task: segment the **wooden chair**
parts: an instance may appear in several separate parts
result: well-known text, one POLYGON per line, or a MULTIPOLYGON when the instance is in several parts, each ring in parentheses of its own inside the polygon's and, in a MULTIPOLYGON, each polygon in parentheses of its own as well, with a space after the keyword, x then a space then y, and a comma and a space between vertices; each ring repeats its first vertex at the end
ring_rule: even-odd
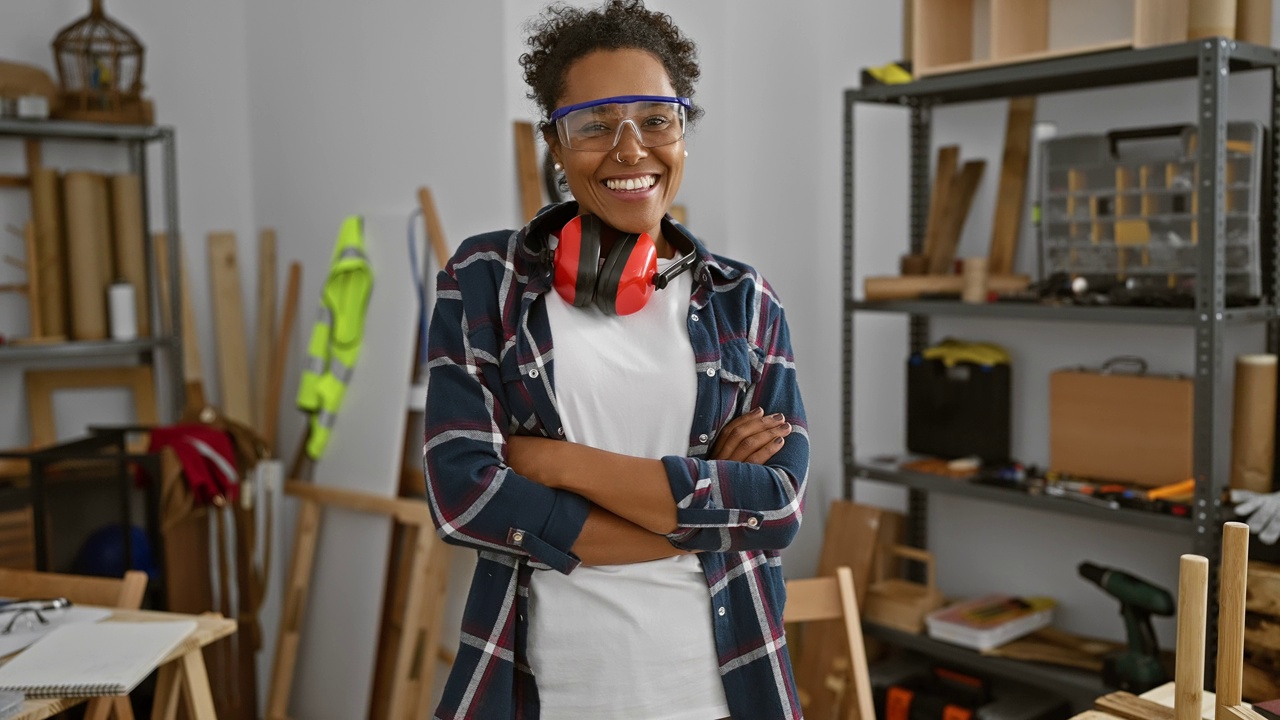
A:
MULTIPOLYGON (((0 596, 17 597, 65 597, 73 603, 125 609, 137 609, 141 606, 148 580, 146 573, 134 570, 127 571, 123 578, 107 578, 0 568, 0 596)), ((127 696, 95 698, 89 701, 85 714, 85 720, 133 720, 134 716, 127 696)))
POLYGON ((787 600, 783 616, 784 623, 788 624, 822 620, 843 620, 847 645, 849 649, 849 672, 852 682, 853 697, 844 696, 841 703, 840 720, 875 720, 870 680, 852 571, 847 565, 836 568, 836 576, 793 580, 787 582, 787 600))
MULTIPOLYGON (((32 510, 30 506, 18 509, 0 512, 0 567, 33 570, 35 566, 35 550, 34 519, 32 510)), ((0 475, 4 472, 0 467, 0 475)))

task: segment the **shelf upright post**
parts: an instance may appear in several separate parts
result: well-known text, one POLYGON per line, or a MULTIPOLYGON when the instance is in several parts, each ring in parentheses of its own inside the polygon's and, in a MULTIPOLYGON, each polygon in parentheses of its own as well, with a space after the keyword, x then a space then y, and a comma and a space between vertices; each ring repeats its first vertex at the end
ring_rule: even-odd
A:
MULTIPOLYGON (((930 178, 930 164, 932 153, 932 104, 925 100, 914 98, 911 102, 910 149, 911 186, 910 195, 910 252, 917 255, 923 251, 931 195, 930 178)), ((928 493, 912 488, 908 493, 907 544, 919 548, 927 548, 928 493)), ((921 352, 930 342, 930 323, 927 315, 911 314, 909 320, 909 353, 921 352)), ((912 575, 921 569, 913 566, 912 575)), ((922 576, 913 579, 924 581, 922 576)))
MULTIPOLYGON (((1197 98, 1197 217, 1199 245, 1195 293, 1194 463, 1193 470, 1196 480, 1195 502, 1193 510, 1193 552, 1208 558, 1210 570, 1209 598, 1217 596, 1221 502, 1220 495, 1226 484, 1218 468, 1220 453, 1213 423, 1217 390, 1223 375, 1225 217, 1226 115, 1230 49, 1225 38, 1211 38, 1201 41, 1198 59, 1197 98)), ((1206 682, 1211 685, 1216 671, 1217 619, 1216 603, 1211 603, 1206 631, 1206 682)))
POLYGON ((169 360, 168 372, 173 379, 172 385, 176 390, 170 399, 174 420, 181 418, 185 406, 183 346, 183 322, 181 302, 182 292, 182 276, 180 268, 180 260, 182 252, 178 208, 176 151, 174 134, 171 128, 163 128, 160 135, 162 145, 165 182, 164 188, 165 218, 168 247, 168 272, 170 280, 170 297, 166 299, 170 309, 170 342, 166 356, 169 360))
POLYGON ((853 482, 855 462, 853 394, 854 312, 854 172, 855 90, 846 90, 844 94, 843 138, 843 198, 842 221, 843 225, 842 276, 843 299, 842 308, 842 353, 841 400, 843 481, 842 486, 842 497, 846 500, 853 500, 853 482))
MULTIPOLYGON (((1262 246, 1261 258, 1269 260, 1270 266, 1263 276, 1263 290, 1264 302, 1272 311, 1271 317, 1266 323, 1266 353, 1280 354, 1280 299, 1280 224, 1277 217, 1277 210, 1280 206, 1280 144, 1277 140, 1280 129, 1280 68, 1274 65, 1269 69, 1272 90, 1270 114, 1270 129, 1264 143, 1268 150, 1264 157, 1263 178, 1264 202, 1262 208, 1262 237, 1266 239, 1262 246)), ((1275 437, 1280 441, 1280 422, 1278 422, 1275 437)), ((1280 469, 1280 457, 1277 457, 1273 468, 1280 469)), ((1273 477, 1278 475, 1273 469, 1273 477)))

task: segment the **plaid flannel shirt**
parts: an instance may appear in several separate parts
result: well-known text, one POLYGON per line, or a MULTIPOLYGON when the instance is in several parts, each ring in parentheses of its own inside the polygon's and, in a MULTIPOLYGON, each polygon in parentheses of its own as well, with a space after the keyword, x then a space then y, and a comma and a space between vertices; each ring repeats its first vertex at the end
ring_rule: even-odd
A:
MULTIPOLYGON (((550 289, 551 269, 544 246, 544 218, 576 213, 572 204, 547 209, 524 230, 487 233, 467 240, 437 278, 437 301, 430 327, 424 456, 428 501, 441 538, 479 551, 462 622, 460 646, 435 718, 539 718, 538 693, 526 656, 528 589, 532 572, 572 572, 580 561, 570 552, 588 513, 589 502, 577 494, 541 486, 504 465, 506 439, 510 434, 563 437, 555 400, 553 346, 543 295, 550 289)), ((751 268, 710 254, 680 225, 666 227, 690 237, 699 255, 687 323, 696 364, 697 401, 687 456, 662 458, 676 504, 678 529, 667 537, 678 548, 698 551, 711 596, 710 615, 726 697, 735 720, 801 717, 781 621, 786 591, 778 552, 791 542, 800 524, 809 460, 809 440, 783 308, 766 281, 751 268), (705 459, 717 433, 729 420, 756 407, 783 413, 794 429, 767 466, 705 459)))

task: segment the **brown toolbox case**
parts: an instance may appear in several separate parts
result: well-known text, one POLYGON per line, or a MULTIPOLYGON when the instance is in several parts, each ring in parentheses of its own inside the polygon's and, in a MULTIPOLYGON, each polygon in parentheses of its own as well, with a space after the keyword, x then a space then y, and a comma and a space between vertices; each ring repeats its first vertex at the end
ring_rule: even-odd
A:
POLYGON ((1079 477, 1157 486, 1184 480, 1193 476, 1193 384, 1190 378, 1178 376, 1155 376, 1146 374, 1146 363, 1138 358, 1124 357, 1110 360, 1099 370, 1077 368, 1052 372, 1050 379, 1050 469, 1079 477), (1118 370, 1124 364, 1138 367, 1137 373, 1118 370))

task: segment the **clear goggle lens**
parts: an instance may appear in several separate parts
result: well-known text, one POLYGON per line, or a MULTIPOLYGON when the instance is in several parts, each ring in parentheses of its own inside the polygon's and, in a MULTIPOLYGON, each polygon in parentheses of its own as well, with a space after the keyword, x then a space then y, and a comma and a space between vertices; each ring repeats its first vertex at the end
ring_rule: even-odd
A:
POLYGON ((574 150, 595 151, 607 151, 616 146, 621 139, 623 130, 629 126, 644 147, 656 147, 674 143, 684 137, 687 109, 690 105, 688 98, 653 96, 622 96, 591 101, 561 108, 552 113, 551 120, 555 123, 559 139, 564 146, 574 150))

